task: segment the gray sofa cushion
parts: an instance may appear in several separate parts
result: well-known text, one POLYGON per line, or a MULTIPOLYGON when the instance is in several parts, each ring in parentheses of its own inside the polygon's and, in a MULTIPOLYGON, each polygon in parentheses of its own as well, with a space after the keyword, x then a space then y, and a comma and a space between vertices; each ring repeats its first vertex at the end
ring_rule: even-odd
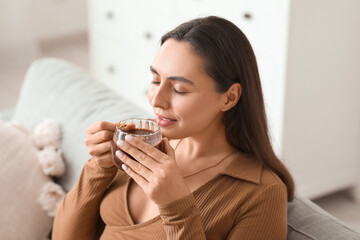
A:
POLYGON ((297 195, 293 202, 288 204, 288 235, 287 239, 292 240, 360 240, 360 234, 355 232, 340 221, 334 217, 329 214, 318 206, 309 200, 297 195))
POLYGON ((114 122, 123 119, 133 117, 152 117, 149 113, 141 110, 112 91, 99 82, 93 79, 81 69, 69 63, 60 60, 47 58, 35 61, 28 70, 12 120, 21 124, 31 130, 45 118, 53 119, 59 122, 62 128, 63 139, 62 144, 63 156, 65 160, 67 169, 64 177, 59 181, 67 191, 76 183, 83 166, 90 156, 84 143, 87 127, 93 123, 102 120, 114 122))
POLYGON ((5 121, 10 121, 14 113, 14 109, 10 109, 8 110, 4 110, 0 112, 0 120, 4 121, 7 122, 5 121))

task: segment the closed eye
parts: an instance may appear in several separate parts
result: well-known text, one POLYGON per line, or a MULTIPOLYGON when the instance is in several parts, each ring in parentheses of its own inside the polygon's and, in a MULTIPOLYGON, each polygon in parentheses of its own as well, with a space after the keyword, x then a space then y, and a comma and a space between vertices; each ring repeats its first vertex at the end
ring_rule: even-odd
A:
MULTIPOLYGON (((186 94, 188 92, 179 91, 173 87, 173 90, 175 94, 182 95, 186 94)), ((156 85, 160 85, 161 82, 159 81, 152 81, 151 84, 156 85)))
POLYGON ((174 88, 173 89, 174 93, 178 94, 179 95, 184 95, 188 92, 185 92, 179 91, 174 88))

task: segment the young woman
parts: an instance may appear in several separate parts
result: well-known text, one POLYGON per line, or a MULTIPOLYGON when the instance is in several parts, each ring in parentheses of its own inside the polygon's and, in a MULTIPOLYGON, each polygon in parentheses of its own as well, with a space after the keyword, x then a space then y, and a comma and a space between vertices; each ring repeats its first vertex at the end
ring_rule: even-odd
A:
POLYGON ((96 123, 88 128, 86 144, 92 157, 85 165, 78 182, 66 196, 59 208, 54 222, 53 239, 104 239, 257 239, 287 239, 287 202, 293 199, 294 185, 290 174, 275 154, 270 143, 260 80, 254 53, 245 35, 232 23, 224 19, 212 16, 186 22, 163 36, 161 40, 161 46, 150 68, 153 77, 148 92, 148 97, 165 138, 165 154, 134 137, 130 137, 117 143, 121 150, 116 153, 123 163, 121 172, 114 165, 110 151, 110 144, 115 128, 113 123, 105 122, 96 123), (132 155, 137 161, 131 160, 125 153, 132 155))

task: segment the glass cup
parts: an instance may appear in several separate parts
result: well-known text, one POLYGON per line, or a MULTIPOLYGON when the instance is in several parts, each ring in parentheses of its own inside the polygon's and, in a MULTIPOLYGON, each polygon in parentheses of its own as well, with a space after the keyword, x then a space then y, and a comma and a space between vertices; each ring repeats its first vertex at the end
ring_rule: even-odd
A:
MULTIPOLYGON (((123 164, 121 160, 116 156, 115 152, 120 149, 116 144, 119 139, 124 140, 126 135, 131 135, 138 138, 164 152, 164 147, 162 139, 162 135, 160 129, 160 127, 155 121, 148 119, 133 118, 135 119, 129 119, 123 120, 117 123, 116 124, 116 128, 111 146, 111 151, 113 160, 115 165, 120 169, 122 169, 121 165, 123 164)), ((135 160, 135 159, 128 155, 130 157, 135 160)))

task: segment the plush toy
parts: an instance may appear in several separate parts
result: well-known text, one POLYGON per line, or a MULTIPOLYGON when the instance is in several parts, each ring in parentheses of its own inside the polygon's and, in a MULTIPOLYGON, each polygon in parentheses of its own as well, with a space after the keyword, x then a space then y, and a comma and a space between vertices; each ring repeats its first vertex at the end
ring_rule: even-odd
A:
MULTIPOLYGON (((56 122, 46 118, 43 122, 36 126, 32 135, 34 143, 39 149, 38 156, 38 160, 41 167, 44 173, 45 174, 51 177, 58 177, 62 176, 65 172, 65 166, 64 162, 62 158, 62 152, 60 148, 61 140, 61 134, 60 125, 56 122)), ((65 192, 60 185, 53 182, 48 182, 50 183, 45 184, 41 191, 39 199, 43 209, 47 212, 49 216, 55 216, 58 204, 60 203, 65 194, 65 192)))
POLYGON ((65 191, 63 189, 60 185, 53 182, 49 182, 45 184, 41 190, 41 191, 40 195, 38 199, 41 205, 42 205, 42 209, 46 211, 48 215, 48 216, 53 217, 55 216, 58 206, 62 200, 65 195, 65 191))
POLYGON ((40 149, 51 146, 56 148, 60 147, 61 141, 61 132, 59 124, 54 121, 50 119, 45 119, 44 121, 35 127, 33 134, 33 139, 36 146, 40 149))
POLYGON ((55 216, 57 208, 59 204, 65 195, 65 192, 59 184, 55 183, 53 177, 61 177, 65 172, 65 165, 62 156, 62 152, 60 148, 61 140, 61 134, 60 125, 56 122, 50 119, 46 119, 35 127, 33 133, 30 132, 20 124, 12 122, 7 124, 20 130, 32 137, 33 142, 38 151, 37 155, 39 164, 44 174, 48 176, 49 181, 41 188, 38 200, 42 207, 42 209, 46 211, 48 216, 52 217, 55 216))

